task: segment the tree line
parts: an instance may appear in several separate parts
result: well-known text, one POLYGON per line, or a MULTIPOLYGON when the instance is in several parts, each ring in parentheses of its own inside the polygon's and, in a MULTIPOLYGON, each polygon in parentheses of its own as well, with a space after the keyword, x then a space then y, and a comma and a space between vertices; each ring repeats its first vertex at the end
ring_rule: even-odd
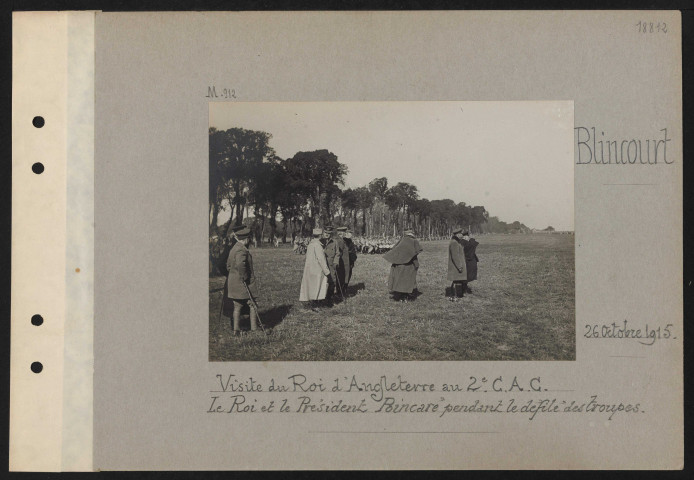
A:
POLYGON ((232 225, 241 225, 252 214, 251 226, 258 241, 279 236, 286 242, 287 236, 308 235, 315 226, 346 225, 358 235, 375 236, 398 236, 405 228, 412 228, 419 237, 449 236, 456 225, 470 228, 472 232, 509 233, 513 230, 527 228, 519 222, 508 224, 490 216, 484 206, 473 206, 447 199, 433 200, 420 197, 417 186, 403 181, 390 186, 386 177, 375 178, 367 185, 356 188, 344 188, 344 181, 348 171, 347 166, 339 162, 337 156, 326 149, 297 153, 291 158, 281 159, 270 145, 271 133, 235 128, 220 130, 213 127, 209 129, 209 202, 210 234, 221 240, 226 237, 232 225), (220 212, 229 210, 230 219, 220 226, 218 222, 220 212))

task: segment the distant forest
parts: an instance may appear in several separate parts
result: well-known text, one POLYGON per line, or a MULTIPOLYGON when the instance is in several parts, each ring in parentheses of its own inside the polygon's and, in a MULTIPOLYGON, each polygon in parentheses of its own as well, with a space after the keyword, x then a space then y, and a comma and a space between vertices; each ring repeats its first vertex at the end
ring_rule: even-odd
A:
POLYGON ((339 162, 338 157, 326 149, 297 153, 291 158, 281 159, 270 145, 271 133, 235 128, 224 130, 209 128, 209 224, 211 237, 225 238, 233 225, 250 224, 258 242, 279 236, 284 241, 297 235, 308 235, 315 226, 348 226, 356 235, 377 236, 398 236, 406 228, 412 228, 419 237, 449 236, 456 225, 468 228, 474 233, 528 233, 530 229, 518 221, 507 223, 491 216, 484 206, 474 206, 448 199, 429 200, 420 196, 416 185, 402 182, 390 186, 386 177, 376 178, 366 185, 356 188, 344 188, 344 181, 348 171, 347 166, 339 162), (220 212, 230 209, 230 219, 222 225, 218 225, 220 212))

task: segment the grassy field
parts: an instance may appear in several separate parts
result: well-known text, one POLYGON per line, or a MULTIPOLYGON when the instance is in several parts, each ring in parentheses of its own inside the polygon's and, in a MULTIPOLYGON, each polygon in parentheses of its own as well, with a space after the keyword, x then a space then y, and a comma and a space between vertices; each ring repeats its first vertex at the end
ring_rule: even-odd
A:
POLYGON ((427 360, 575 360, 574 236, 570 235, 537 235, 486 235, 478 237, 479 279, 470 284, 473 291, 455 304, 445 298, 448 241, 422 242, 424 250, 419 257, 418 285, 421 295, 414 301, 407 303, 393 302, 387 290, 387 279, 390 265, 378 255, 360 255, 355 267, 347 300, 318 313, 304 308, 298 298, 305 256, 292 254, 290 247, 251 249, 260 289, 259 301, 261 321, 273 331, 266 339, 261 333, 233 338, 229 317, 219 316, 224 277, 210 278, 209 323, 210 361, 250 361, 273 360, 297 361, 358 360, 364 361, 427 360))

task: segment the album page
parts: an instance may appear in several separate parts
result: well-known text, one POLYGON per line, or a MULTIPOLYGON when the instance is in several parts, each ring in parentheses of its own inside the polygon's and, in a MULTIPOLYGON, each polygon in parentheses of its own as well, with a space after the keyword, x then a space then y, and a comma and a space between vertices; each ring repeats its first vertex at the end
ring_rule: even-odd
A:
POLYGON ((681 14, 669 11, 434 11, 428 12, 202 12, 176 13, 24 12, 13 15, 13 201, 10 468, 17 471, 391 469, 683 469, 682 140, 681 14))

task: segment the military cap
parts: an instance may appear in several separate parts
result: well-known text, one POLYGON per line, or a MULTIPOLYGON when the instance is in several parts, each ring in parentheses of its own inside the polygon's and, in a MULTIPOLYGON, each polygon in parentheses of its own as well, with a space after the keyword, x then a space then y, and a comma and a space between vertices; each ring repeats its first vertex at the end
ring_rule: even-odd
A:
POLYGON ((313 236, 320 235, 323 233, 323 229, 319 228, 314 228, 313 231, 313 236))
POLYGON ((411 229, 407 229, 404 231, 404 235, 415 236, 414 231, 411 229))
POLYGON ((332 233, 334 230, 335 229, 331 226, 326 226, 324 230, 325 233, 332 233))
POLYGON ((467 230, 463 230, 462 233, 462 235, 469 235, 469 231, 467 230))
POLYGON ((347 231, 347 227, 343 226, 342 226, 335 229, 339 232, 345 232, 347 231))
POLYGON ((243 228, 239 230, 234 232, 234 233, 237 238, 241 240, 245 239, 250 236, 251 232, 251 230, 246 226, 243 227, 243 228))
POLYGON ((463 229, 462 228, 458 228, 453 231, 454 236, 456 234, 462 233, 463 231, 463 229))

